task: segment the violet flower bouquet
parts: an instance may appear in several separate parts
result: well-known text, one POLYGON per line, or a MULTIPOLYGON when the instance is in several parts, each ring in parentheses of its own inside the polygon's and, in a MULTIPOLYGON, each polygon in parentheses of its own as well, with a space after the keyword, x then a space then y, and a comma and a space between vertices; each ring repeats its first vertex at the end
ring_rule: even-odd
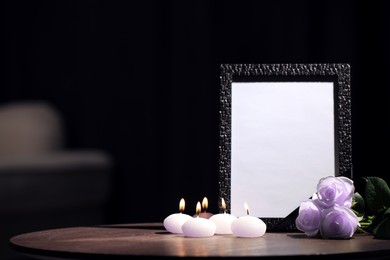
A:
POLYGON ((306 235, 311 237, 320 234, 324 238, 331 238, 344 239, 351 238, 359 226, 360 226, 358 217, 351 209, 355 188, 352 180, 346 177, 339 177, 329 176, 320 179, 317 188, 317 192, 313 194, 312 198, 305 201, 301 202, 299 209, 299 213, 296 219, 296 226, 298 230, 305 232, 306 235))
POLYGON ((348 239, 353 236, 355 232, 366 233, 372 233, 376 238, 390 239, 390 190, 386 183, 383 179, 376 177, 366 177, 365 200, 359 193, 355 192, 354 184, 352 180, 343 176, 336 177, 332 176, 328 176, 320 179, 317 185, 317 191, 313 194, 312 198, 301 202, 298 215, 295 222, 297 229, 304 232, 307 236, 311 237, 319 235, 323 238, 334 239, 348 239), (365 209, 367 205, 368 210, 365 209))

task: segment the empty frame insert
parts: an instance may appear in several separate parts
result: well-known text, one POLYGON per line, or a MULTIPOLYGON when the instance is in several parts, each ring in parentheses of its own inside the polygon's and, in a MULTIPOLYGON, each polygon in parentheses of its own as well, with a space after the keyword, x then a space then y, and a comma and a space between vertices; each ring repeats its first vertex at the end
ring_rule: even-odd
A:
POLYGON ((350 68, 348 64, 225 64, 221 66, 220 157, 220 197, 225 199, 229 211, 235 216, 245 215, 244 203, 248 204, 250 213, 263 219, 267 224, 269 229, 290 229, 294 227, 297 210, 301 201, 310 198, 315 191, 319 179, 330 175, 351 177, 351 161, 350 68))

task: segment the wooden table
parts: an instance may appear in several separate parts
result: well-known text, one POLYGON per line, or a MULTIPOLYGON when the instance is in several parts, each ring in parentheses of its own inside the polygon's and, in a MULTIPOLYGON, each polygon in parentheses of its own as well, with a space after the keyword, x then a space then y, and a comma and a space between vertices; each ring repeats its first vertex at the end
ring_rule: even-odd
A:
POLYGON ((239 238, 232 235, 217 235, 206 238, 189 238, 179 234, 173 234, 166 232, 161 223, 147 223, 143 224, 135 224, 113 225, 90 227, 77 227, 48 230, 28 233, 12 237, 10 241, 10 247, 20 253, 42 259, 111 259, 121 257, 200 257, 231 257, 255 257, 263 259, 278 259, 283 258, 310 259, 314 256, 319 259, 390 259, 390 240, 384 240, 374 239, 371 235, 355 234, 352 239, 344 240, 330 240, 318 238, 308 238, 305 234, 292 232, 287 233, 277 232, 269 232, 259 238, 239 238))

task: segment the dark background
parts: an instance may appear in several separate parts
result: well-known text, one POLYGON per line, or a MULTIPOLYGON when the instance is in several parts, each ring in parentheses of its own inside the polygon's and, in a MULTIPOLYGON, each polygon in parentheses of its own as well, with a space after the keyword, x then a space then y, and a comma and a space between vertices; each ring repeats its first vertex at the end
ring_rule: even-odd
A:
POLYGON ((255 1, 90 1, 6 1, 6 84, 1 87, 0 104, 20 100, 45 100, 54 105, 63 115, 66 123, 66 144, 68 149, 95 148, 104 150, 114 157, 113 186, 106 223, 160 222, 169 214, 177 211, 179 198, 184 197, 190 214, 195 212, 195 204, 205 196, 209 199, 210 211, 217 211, 218 181, 219 67, 220 63, 350 63, 352 75, 352 129, 354 177, 357 189, 361 191, 361 176, 380 176, 390 183, 388 172, 389 146, 390 29, 388 4, 384 1, 312 1, 261 0, 255 1))

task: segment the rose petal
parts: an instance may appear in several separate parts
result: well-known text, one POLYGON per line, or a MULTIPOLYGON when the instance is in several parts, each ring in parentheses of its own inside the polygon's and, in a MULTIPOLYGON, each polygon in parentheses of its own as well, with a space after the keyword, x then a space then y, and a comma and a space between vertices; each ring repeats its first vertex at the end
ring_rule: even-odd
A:
POLYGON ((308 200, 301 202, 298 216, 295 221, 297 229, 304 232, 308 236, 315 236, 319 231, 321 215, 319 210, 312 200, 308 200))
POLYGON ((357 227, 359 224, 357 217, 349 208, 338 206, 333 206, 333 207, 326 209, 322 212, 322 216, 321 220, 320 229, 321 236, 324 238, 333 238, 344 239, 351 238, 356 231, 357 227))
POLYGON ((342 176, 337 177, 333 176, 326 176, 328 177, 321 178, 317 185, 317 193, 318 195, 316 203, 322 209, 331 207, 335 205, 350 207, 352 204, 352 200, 355 188, 352 180, 346 177, 342 176))

